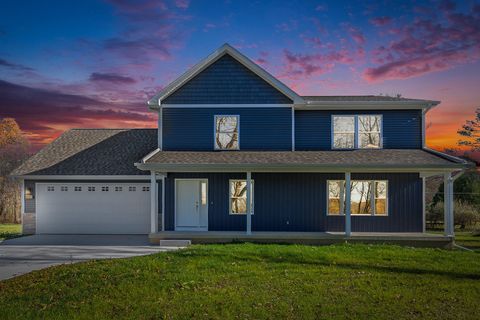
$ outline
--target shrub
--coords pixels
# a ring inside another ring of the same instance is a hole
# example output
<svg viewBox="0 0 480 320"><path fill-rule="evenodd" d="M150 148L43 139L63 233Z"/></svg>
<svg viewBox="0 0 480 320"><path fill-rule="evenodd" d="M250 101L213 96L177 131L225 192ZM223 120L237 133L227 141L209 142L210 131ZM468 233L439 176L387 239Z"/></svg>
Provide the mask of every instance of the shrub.
<svg viewBox="0 0 480 320"><path fill-rule="evenodd" d="M459 225L461 230L467 227L472 228L480 221L480 212L475 206L465 202L466 201L455 201L454 213L454 217L455 225Z"/></svg>
<svg viewBox="0 0 480 320"><path fill-rule="evenodd" d="M426 216L426 220L433 228L437 225L441 223L443 223L444 217L444 206L443 202L437 202L437 203L429 205L427 208Z"/></svg>

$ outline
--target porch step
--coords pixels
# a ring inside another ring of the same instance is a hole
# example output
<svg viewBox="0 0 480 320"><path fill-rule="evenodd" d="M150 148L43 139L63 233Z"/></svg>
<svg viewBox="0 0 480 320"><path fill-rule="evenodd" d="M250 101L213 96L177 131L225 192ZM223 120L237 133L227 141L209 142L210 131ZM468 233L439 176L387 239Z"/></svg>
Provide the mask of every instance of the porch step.
<svg viewBox="0 0 480 320"><path fill-rule="evenodd" d="M175 247L185 247L191 245L191 240L187 240L175 239L173 240L160 240L159 243L160 246Z"/></svg>

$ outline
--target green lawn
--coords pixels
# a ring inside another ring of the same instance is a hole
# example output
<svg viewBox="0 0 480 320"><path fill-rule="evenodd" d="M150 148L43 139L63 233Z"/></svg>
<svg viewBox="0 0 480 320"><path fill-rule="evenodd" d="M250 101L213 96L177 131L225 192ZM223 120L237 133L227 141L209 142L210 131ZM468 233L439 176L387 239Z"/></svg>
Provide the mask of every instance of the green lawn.
<svg viewBox="0 0 480 320"><path fill-rule="evenodd" d="M480 312L480 254L472 252L431 249L419 249L382 245L352 245L318 246L233 244L195 246L179 251L129 259L96 261L54 267L0 282L0 318L83 319L125 318L130 319L238 319L264 318L275 319L349 318L357 319L477 319Z"/></svg>
<svg viewBox="0 0 480 320"><path fill-rule="evenodd" d="M472 249L478 251L480 251L480 234L476 235L475 235L471 232L467 232L463 231L465 232L456 232L455 237L455 243L456 243L461 246Z"/></svg>
<svg viewBox="0 0 480 320"><path fill-rule="evenodd" d="M21 235L21 224L0 224L0 241L1 241L6 238L11 238L16 237Z"/></svg>

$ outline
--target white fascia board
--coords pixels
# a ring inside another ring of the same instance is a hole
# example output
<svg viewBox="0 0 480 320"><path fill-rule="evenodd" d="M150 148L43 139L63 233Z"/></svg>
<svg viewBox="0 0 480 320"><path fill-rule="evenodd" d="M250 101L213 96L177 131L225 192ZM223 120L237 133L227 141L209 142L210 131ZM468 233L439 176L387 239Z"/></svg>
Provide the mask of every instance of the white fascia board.
<svg viewBox="0 0 480 320"><path fill-rule="evenodd" d="M229 54L250 70L259 76L268 83L287 96L292 99L294 103L299 104L304 103L304 99L287 86L281 82L255 63L228 44L225 44L207 57L188 70L178 78L172 82L147 102L151 109L156 109L161 105L161 101L170 95L180 87L209 66L226 54Z"/></svg>
<svg viewBox="0 0 480 320"><path fill-rule="evenodd" d="M270 164L266 165L248 164L236 164L232 165L218 164L190 165L192 164L150 164L136 163L135 166L141 170L156 170L166 172L244 172L248 171L257 172L335 172L355 172L357 173L364 172L368 173L373 172L381 173L394 172L401 172L405 173L410 172L438 172L442 173L447 172L457 171L462 168L458 166L447 167L443 166L404 166L400 167L386 166L348 166L330 165L332 166L318 165L280 165Z"/></svg>
<svg viewBox="0 0 480 320"><path fill-rule="evenodd" d="M162 109L166 109L187 108L273 108L286 107L291 108L293 104L161 104Z"/></svg>
<svg viewBox="0 0 480 320"><path fill-rule="evenodd" d="M458 157L447 154L427 147L424 147L423 150L436 155L440 157L447 158L448 160L464 165L462 166L469 165L469 162L465 160Z"/></svg>
<svg viewBox="0 0 480 320"><path fill-rule="evenodd" d="M327 101L323 102L321 101L295 105L295 109L300 110L364 110L368 109L373 110L387 110L410 109L424 109L428 110L439 104L439 101L425 101L419 100L417 101Z"/></svg>
<svg viewBox="0 0 480 320"><path fill-rule="evenodd" d="M142 158L141 162L144 163L152 157L159 152L160 152L160 149L158 148L154 150L148 154L144 157Z"/></svg>
<svg viewBox="0 0 480 320"><path fill-rule="evenodd" d="M150 177L147 175L23 175L25 176L19 176L23 179L28 180L149 180Z"/></svg>

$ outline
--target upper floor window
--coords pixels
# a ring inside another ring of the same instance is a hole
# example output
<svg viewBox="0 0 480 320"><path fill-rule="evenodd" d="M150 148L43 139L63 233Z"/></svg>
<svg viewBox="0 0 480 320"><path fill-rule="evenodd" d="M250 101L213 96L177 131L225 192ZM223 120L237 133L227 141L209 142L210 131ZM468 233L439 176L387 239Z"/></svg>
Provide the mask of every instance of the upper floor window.
<svg viewBox="0 0 480 320"><path fill-rule="evenodd" d="M357 148L361 149L370 148L382 148L382 142L381 130L382 126L382 115L351 115L345 116L336 115L332 117L332 131L333 135L332 146L333 149L353 149Z"/></svg>
<svg viewBox="0 0 480 320"><path fill-rule="evenodd" d="M239 115L215 115L215 150L239 150Z"/></svg>

